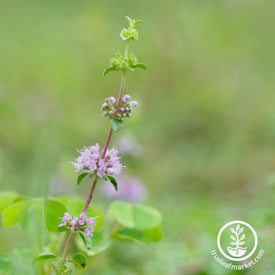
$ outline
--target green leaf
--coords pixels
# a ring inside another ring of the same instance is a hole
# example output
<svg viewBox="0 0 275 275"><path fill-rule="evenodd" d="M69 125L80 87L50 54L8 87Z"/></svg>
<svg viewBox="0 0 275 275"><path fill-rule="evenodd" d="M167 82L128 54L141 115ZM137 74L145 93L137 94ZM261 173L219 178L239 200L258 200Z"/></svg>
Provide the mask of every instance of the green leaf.
<svg viewBox="0 0 275 275"><path fill-rule="evenodd" d="M112 118L111 121L111 126L114 132L116 132L120 130L124 125L124 123L122 119L116 119Z"/></svg>
<svg viewBox="0 0 275 275"><path fill-rule="evenodd" d="M110 72L115 70L117 69L113 66L110 66L106 68L103 72L103 74L104 76Z"/></svg>
<svg viewBox="0 0 275 275"><path fill-rule="evenodd" d="M138 205L133 205L133 215L135 226L135 228L142 230L144 230L152 228L156 226L160 225L161 221L162 221L161 214L155 209L151 207L143 205L139 204L141 205L136 204Z"/></svg>
<svg viewBox="0 0 275 275"><path fill-rule="evenodd" d="M121 225L132 228L134 227L134 222L132 212L132 205L129 204L125 202L120 201L116 201L112 203L110 207L110 211L115 220L119 222Z"/></svg>
<svg viewBox="0 0 275 275"><path fill-rule="evenodd" d="M108 180L112 183L116 191L118 191L118 187L117 180L113 177L114 176L108 175L106 176Z"/></svg>
<svg viewBox="0 0 275 275"><path fill-rule="evenodd" d="M59 232L58 228L58 224L59 224L65 212L67 212L65 205L60 202L56 201L57 200L46 199L44 202L44 212L46 225L47 229L51 232Z"/></svg>
<svg viewBox="0 0 275 275"><path fill-rule="evenodd" d="M33 205L31 206L33 207L29 207L22 217L20 221L20 224L24 230L25 228L26 230L27 226L31 223L29 222L34 220L32 219L37 219L37 216L35 216L35 210L34 208L37 203L35 201Z"/></svg>
<svg viewBox="0 0 275 275"><path fill-rule="evenodd" d="M91 249L92 243L91 237L87 237L84 232L80 231L78 231L79 234L83 242L88 250Z"/></svg>
<svg viewBox="0 0 275 275"><path fill-rule="evenodd" d="M160 225L162 220L161 215L157 210L151 207L139 204L130 204L126 202L120 201L116 201L111 204L110 209L112 215L113 215L114 219L118 221L123 226L140 230L145 230L150 229L156 227Z"/></svg>
<svg viewBox="0 0 275 275"><path fill-rule="evenodd" d="M83 252L89 256L94 256L99 254L103 252L110 247L111 243L110 238L103 235L103 234L98 232L94 232L94 234L92 238L92 244L91 249L87 250L87 249L83 241L79 238L76 239L76 244L79 250Z"/></svg>
<svg viewBox="0 0 275 275"><path fill-rule="evenodd" d="M87 263L87 258L84 254L80 253L76 253L72 258L71 261L75 264L77 268L84 269L86 269Z"/></svg>
<svg viewBox="0 0 275 275"><path fill-rule="evenodd" d="M136 20L132 19L128 16L125 16L125 17L128 21L130 26L133 27L134 27L143 22L145 20Z"/></svg>
<svg viewBox="0 0 275 275"><path fill-rule="evenodd" d="M4 226L8 227L12 226L21 220L27 211L30 206L31 206L33 201L32 199L27 199L29 200L25 200L17 202L5 208L2 214L2 221Z"/></svg>
<svg viewBox="0 0 275 275"><path fill-rule="evenodd" d="M36 256L34 260L35 262L40 261L42 261L52 259L57 258L56 254L55 254L52 252L43 252L41 253L37 256Z"/></svg>
<svg viewBox="0 0 275 275"><path fill-rule="evenodd" d="M136 26L141 23L145 21L140 19L138 20L134 20L133 25Z"/></svg>
<svg viewBox="0 0 275 275"><path fill-rule="evenodd" d="M62 232L69 231L71 230L69 229L65 226L60 226L62 227L57 227L58 232Z"/></svg>
<svg viewBox="0 0 275 275"><path fill-rule="evenodd" d="M77 181L77 185L81 185L80 184L85 177L91 173L88 172L84 172L78 176Z"/></svg>
<svg viewBox="0 0 275 275"><path fill-rule="evenodd" d="M145 244L150 242L150 239L145 236L140 230L127 228L126 229L122 229L112 236L112 238L118 240L134 242L141 243L145 243Z"/></svg>
<svg viewBox="0 0 275 275"><path fill-rule="evenodd" d="M141 63L138 63L136 64L131 67L136 68L137 68L145 70L147 70L147 68L145 64Z"/></svg>
<svg viewBox="0 0 275 275"><path fill-rule="evenodd" d="M145 236L152 241L157 242L161 240L163 236L163 232L162 227L160 224L159 226L149 229L142 231L142 232L144 235Z"/></svg>
<svg viewBox="0 0 275 275"><path fill-rule="evenodd" d="M110 247L111 243L110 239L102 234L103 233L95 232L92 238L92 247L90 251L88 253L89 256L93 256L101 253Z"/></svg>
<svg viewBox="0 0 275 275"><path fill-rule="evenodd" d="M14 192L10 192L8 191L6 192L2 192L0 195L0 214L4 209L4 208L8 206L13 203L15 199L18 195L18 194Z"/></svg>
<svg viewBox="0 0 275 275"><path fill-rule="evenodd" d="M142 231L140 230L129 228L123 228L111 236L114 239L118 240L134 242L139 243L146 244L152 241L156 242L161 240L162 238L162 230L161 226L157 226L157 227L150 229Z"/></svg>

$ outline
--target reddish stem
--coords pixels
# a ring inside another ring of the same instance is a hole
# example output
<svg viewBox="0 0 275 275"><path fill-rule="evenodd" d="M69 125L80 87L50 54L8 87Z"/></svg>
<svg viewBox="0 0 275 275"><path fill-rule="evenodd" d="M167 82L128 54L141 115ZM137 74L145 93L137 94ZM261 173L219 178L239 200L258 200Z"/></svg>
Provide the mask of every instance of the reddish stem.
<svg viewBox="0 0 275 275"><path fill-rule="evenodd" d="M105 158L105 156L107 152L110 142L113 132L112 128L110 128L107 139L106 140L104 148L102 154L102 158Z"/></svg>
<svg viewBox="0 0 275 275"><path fill-rule="evenodd" d="M82 211L83 212L85 212L86 213L88 209L90 203L92 199L95 187L96 187L97 181L98 180L97 176L95 176L92 186L89 192L88 196L86 200L85 205Z"/></svg>

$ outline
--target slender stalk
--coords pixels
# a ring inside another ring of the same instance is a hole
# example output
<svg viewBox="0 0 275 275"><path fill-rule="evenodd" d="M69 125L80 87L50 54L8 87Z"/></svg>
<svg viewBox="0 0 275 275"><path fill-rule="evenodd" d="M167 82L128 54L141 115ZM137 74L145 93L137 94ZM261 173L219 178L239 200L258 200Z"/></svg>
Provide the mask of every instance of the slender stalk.
<svg viewBox="0 0 275 275"><path fill-rule="evenodd" d="M68 253L70 245L72 241L73 235L73 233L71 232L68 237L65 245L63 254L62 259L64 261L66 260Z"/></svg>
<svg viewBox="0 0 275 275"><path fill-rule="evenodd" d="M112 128L110 128L107 138L105 144L102 155L102 158L104 158L107 152L107 150L109 146L109 145L113 132Z"/></svg>
<svg viewBox="0 0 275 275"><path fill-rule="evenodd" d="M117 111L118 111L122 98L124 94L125 89L126 75L126 71L123 71L122 74L121 82L120 91L117 102Z"/></svg>
<svg viewBox="0 0 275 275"><path fill-rule="evenodd" d="M82 211L82 212L86 213L87 211L93 196L94 190L96 186L98 178L99 177L95 176L92 186L89 192L88 196L86 200L85 205Z"/></svg>
<svg viewBox="0 0 275 275"><path fill-rule="evenodd" d="M126 71L123 71L122 74L120 89L120 90L117 102L117 110L118 110L123 96L125 91L126 75ZM85 205L82 212L84 212L86 213L93 196L94 191L97 183L98 178L99 177L95 176L93 183L87 198L86 201ZM101 157L104 158L107 152L112 136L113 133L112 126L109 131ZM128 41L126 41L125 49L124 54L124 56L125 58L128 54Z"/></svg>

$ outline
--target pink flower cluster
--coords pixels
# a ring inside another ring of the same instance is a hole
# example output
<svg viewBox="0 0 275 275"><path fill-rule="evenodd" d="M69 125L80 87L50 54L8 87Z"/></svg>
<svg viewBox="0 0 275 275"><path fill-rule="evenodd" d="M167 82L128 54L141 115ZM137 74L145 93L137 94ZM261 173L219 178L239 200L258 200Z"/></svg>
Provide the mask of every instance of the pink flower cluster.
<svg viewBox="0 0 275 275"><path fill-rule="evenodd" d="M63 217L62 220L62 222L57 226L60 227L66 227L72 230L73 231L84 231L87 238L93 235L94 227L96 224L95 218L91 217L86 218L86 213L84 212L81 213L79 217L73 217L70 213L66 212Z"/></svg>
<svg viewBox="0 0 275 275"><path fill-rule="evenodd" d="M80 156L76 158L76 162L71 162L77 172L81 170L86 170L92 173L95 173L98 177L103 178L106 174L115 175L120 174L123 167L121 163L120 164L120 159L117 155L118 151L114 148L110 150L107 150L105 157L101 158L100 145L98 144L93 145L95 146L85 147L81 150L79 150Z"/></svg>

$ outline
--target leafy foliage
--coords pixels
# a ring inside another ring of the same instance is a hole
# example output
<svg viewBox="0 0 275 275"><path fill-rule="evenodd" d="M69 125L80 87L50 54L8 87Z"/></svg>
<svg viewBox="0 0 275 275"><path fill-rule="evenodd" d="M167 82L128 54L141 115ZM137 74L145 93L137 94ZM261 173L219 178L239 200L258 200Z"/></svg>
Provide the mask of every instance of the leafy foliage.
<svg viewBox="0 0 275 275"><path fill-rule="evenodd" d="M52 259L56 259L57 257L55 253L49 251L47 252L43 252L41 253L37 256L36 256L34 260L35 262L48 260Z"/></svg>
<svg viewBox="0 0 275 275"><path fill-rule="evenodd" d="M151 207L138 204L131 204L126 202L120 201L114 201L110 207L110 211L113 217L122 227L122 229L112 235L113 238L123 240L134 241L138 242L147 243L151 241L159 241L162 237L161 221L162 221L160 213L155 209Z"/></svg>
<svg viewBox="0 0 275 275"><path fill-rule="evenodd" d="M12 204L6 208L4 210L2 214L2 222L4 226L8 227L12 226L21 220L27 211L30 206L32 205L32 201L31 199L27 199L27 200L20 201L13 204Z"/></svg>
<svg viewBox="0 0 275 275"><path fill-rule="evenodd" d="M114 132L118 132L124 125L124 123L122 119L115 119L113 118L109 121L111 121L111 126Z"/></svg>
<svg viewBox="0 0 275 275"><path fill-rule="evenodd" d="M74 254L70 261L74 263L77 268L82 269L86 269L87 263L87 258L84 254L80 253L75 253L77 254Z"/></svg>
<svg viewBox="0 0 275 275"><path fill-rule="evenodd" d="M18 194L14 192L2 192L0 195L0 213L2 212L4 208L11 204L18 196Z"/></svg>
<svg viewBox="0 0 275 275"><path fill-rule="evenodd" d="M83 180L84 178L90 174L91 175L89 172L84 172L80 174L77 179L77 185L81 185L80 184Z"/></svg>
<svg viewBox="0 0 275 275"><path fill-rule="evenodd" d="M44 208L45 220L47 229L51 232L58 232L58 227L57 227L60 222L60 219L67 210L67 208L62 203L55 200L46 199L45 201L44 199Z"/></svg>
<svg viewBox="0 0 275 275"><path fill-rule="evenodd" d="M79 250L86 254L90 257L98 255L102 253L107 249L110 247L111 243L109 236L105 235L102 233L98 232L94 232L94 234L92 238L91 246L88 250L87 246L85 246L85 242L83 242L83 237L81 241L78 237L78 239L76 239L76 243Z"/></svg>
<svg viewBox="0 0 275 275"><path fill-rule="evenodd" d="M118 186L116 178L110 175L106 175L105 180L106 180L110 181L113 185L116 191L118 191Z"/></svg>
<svg viewBox="0 0 275 275"><path fill-rule="evenodd" d="M90 236L88 237L86 236L84 232L80 231L79 232L78 231L79 235L81 238L87 249L90 250L92 246L92 241Z"/></svg>

